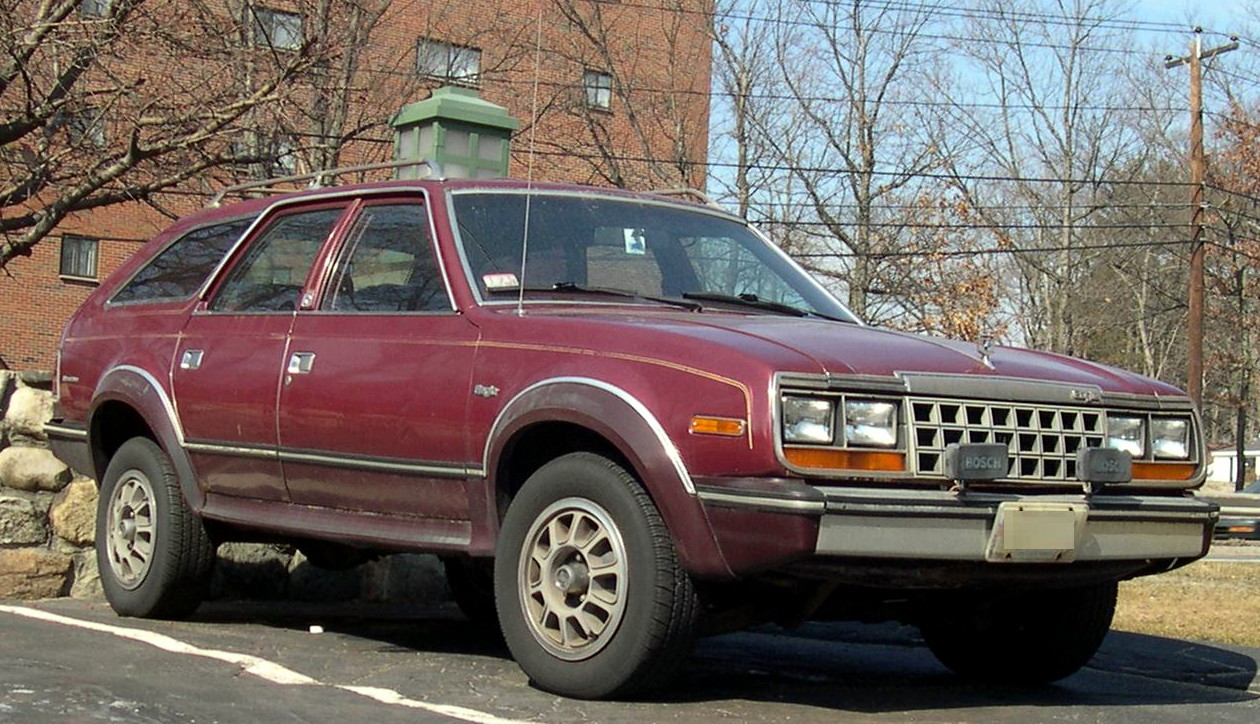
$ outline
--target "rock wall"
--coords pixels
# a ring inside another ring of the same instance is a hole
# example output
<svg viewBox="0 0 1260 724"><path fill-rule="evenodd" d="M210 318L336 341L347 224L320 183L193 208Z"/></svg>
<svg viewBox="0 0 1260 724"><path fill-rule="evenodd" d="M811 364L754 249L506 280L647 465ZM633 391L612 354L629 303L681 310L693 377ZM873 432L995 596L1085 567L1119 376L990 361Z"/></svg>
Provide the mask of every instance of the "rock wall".
<svg viewBox="0 0 1260 724"><path fill-rule="evenodd" d="M48 448L43 425L52 415L51 373L0 371L0 598L43 598L60 596L99 597L100 585L93 553L96 483L90 479L77 474L56 458Z"/></svg>
<svg viewBox="0 0 1260 724"><path fill-rule="evenodd" d="M52 417L51 373L0 371L0 600L61 597L98 598L103 596L94 551L97 482L70 469L50 452L43 426ZM342 571L330 571L313 567L300 552L289 546L234 543L220 544L211 594L214 598L325 601L409 601L429 603L448 598L442 567L435 557L422 555L392 555Z"/></svg>

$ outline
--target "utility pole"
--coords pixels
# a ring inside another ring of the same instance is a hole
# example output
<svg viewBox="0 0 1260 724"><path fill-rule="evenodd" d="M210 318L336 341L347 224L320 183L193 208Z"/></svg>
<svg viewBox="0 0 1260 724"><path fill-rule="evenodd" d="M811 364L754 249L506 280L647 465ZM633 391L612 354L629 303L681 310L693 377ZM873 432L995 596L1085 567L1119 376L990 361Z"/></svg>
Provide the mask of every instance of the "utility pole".
<svg viewBox="0 0 1260 724"><path fill-rule="evenodd" d="M1206 177L1206 163L1203 138L1202 97L1202 61L1239 48L1236 37L1229 44L1208 50L1202 48L1202 27L1195 27L1189 55L1181 58L1167 56L1165 65L1168 70L1187 63L1190 71L1190 111L1191 115L1189 156L1191 175L1191 239L1189 313L1187 332L1188 355L1187 366L1187 391L1196 405L1202 409L1204 314L1205 305L1203 224L1204 206L1203 194Z"/></svg>

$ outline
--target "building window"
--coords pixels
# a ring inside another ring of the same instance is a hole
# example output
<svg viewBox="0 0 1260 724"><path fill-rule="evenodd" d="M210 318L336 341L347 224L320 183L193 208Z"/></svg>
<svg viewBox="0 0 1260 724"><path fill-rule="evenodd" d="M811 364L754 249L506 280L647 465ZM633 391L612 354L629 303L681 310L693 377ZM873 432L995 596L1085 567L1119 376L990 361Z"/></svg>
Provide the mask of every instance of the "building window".
<svg viewBox="0 0 1260 724"><path fill-rule="evenodd" d="M112 0L81 0L80 5L80 12L82 16L93 18L105 18L109 16L112 5Z"/></svg>
<svg viewBox="0 0 1260 724"><path fill-rule="evenodd" d="M584 72L583 81L585 96L585 102L588 107L603 110L611 110L612 88L612 76L607 73L589 70Z"/></svg>
<svg viewBox="0 0 1260 724"><path fill-rule="evenodd" d="M271 178L296 174L298 169L298 149L292 136L282 133L271 134L251 133L246 137L234 139L230 144L229 151L232 158L231 164L240 172L257 175L261 178Z"/></svg>
<svg viewBox="0 0 1260 724"><path fill-rule="evenodd" d="M60 276L94 280L97 276L98 239L67 235L62 238L60 265Z"/></svg>
<svg viewBox="0 0 1260 724"><path fill-rule="evenodd" d="M276 176L293 175L297 173L298 168L296 148L292 138L286 135L280 134L272 137L269 151L273 159L271 163L271 173Z"/></svg>
<svg viewBox="0 0 1260 724"><path fill-rule="evenodd" d="M303 42L302 31L302 20L299 14L251 6L248 11L252 17L251 30L251 39L254 45L282 50L295 50L300 48Z"/></svg>
<svg viewBox="0 0 1260 724"><path fill-rule="evenodd" d="M91 108L86 108L67 114L65 123L71 143L76 146L87 145L102 149L106 144L103 120L99 109Z"/></svg>
<svg viewBox="0 0 1260 724"><path fill-rule="evenodd" d="M422 76L469 84L477 84L480 71L481 49L458 46L445 42L427 39L420 39L417 45L417 72Z"/></svg>

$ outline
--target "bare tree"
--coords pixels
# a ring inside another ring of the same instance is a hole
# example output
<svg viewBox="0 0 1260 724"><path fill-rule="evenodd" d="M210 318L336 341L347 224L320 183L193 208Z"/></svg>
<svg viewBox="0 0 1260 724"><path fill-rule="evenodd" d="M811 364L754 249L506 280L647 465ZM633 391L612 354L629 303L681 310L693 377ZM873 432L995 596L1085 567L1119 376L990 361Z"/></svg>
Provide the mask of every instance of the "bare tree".
<svg viewBox="0 0 1260 724"><path fill-rule="evenodd" d="M0 153L4 161L0 177L1 232L0 267L30 250L70 213L151 197L225 163L258 160L229 142L244 119L257 110L277 103L289 85L320 59L301 35L285 36L283 48L259 34L242 17L226 14L221 4L194 0L182 4L176 17L170 4L146 0L122 0L85 6L80 0L0 0L0 13L5 19L0 66ZM250 84L237 84L242 53L250 57ZM332 44L322 52L337 53L342 48ZM248 48L240 48L240 37L252 40Z"/></svg>
<svg viewBox="0 0 1260 724"><path fill-rule="evenodd" d="M1114 23L1121 10L1114 0L1066 0L1049 8L1023 0L979 3L980 16L968 19L967 37L984 38L984 42L963 40L956 47L970 62L962 72L984 79L977 91L959 99L954 121L974 146L971 168L958 171L959 186L993 227L1000 230L1016 252L1012 257L1019 285L1015 291L1023 340L1034 347L1079 354L1087 331L1082 328L1080 310L1095 303L1081 296L1098 256L1098 243L1108 235L1091 231L1095 217L1112 205L1113 182L1124 178L1127 165L1141 141L1125 123L1112 79L1121 77L1128 56L1110 51L1129 43L1126 32ZM1000 184L973 181L976 176L1007 179Z"/></svg>
<svg viewBox="0 0 1260 724"><path fill-rule="evenodd" d="M562 23L574 32L544 35L533 50L543 55L540 67L530 80L538 81L539 97L532 122L551 124L550 140L538 146L556 164L584 166L590 181L620 187L699 187L704 177L703 163L708 137L709 88L707 74L695 71L709 67L711 60L709 37L712 18L707 0L666 0L662 6L591 2L579 0L544 0L539 22ZM538 76L572 78L569 82L540 81ZM654 52L639 53L642 44Z"/></svg>

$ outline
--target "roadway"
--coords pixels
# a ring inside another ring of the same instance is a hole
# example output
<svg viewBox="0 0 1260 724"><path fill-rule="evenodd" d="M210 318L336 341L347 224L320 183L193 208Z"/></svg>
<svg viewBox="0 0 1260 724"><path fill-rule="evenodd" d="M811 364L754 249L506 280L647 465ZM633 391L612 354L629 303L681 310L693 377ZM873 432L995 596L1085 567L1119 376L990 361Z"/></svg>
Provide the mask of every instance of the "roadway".
<svg viewBox="0 0 1260 724"><path fill-rule="evenodd" d="M34 603L10 602L0 605L0 722L220 723L370 721L376 724L399 722L473 722L480 724L527 722L642 724L653 722L1035 722L1039 721L1260 722L1260 650L1112 632L1089 667L1053 686L1026 689L966 683L940 666L923 646L914 628L895 625L811 624L793 632L771 627L701 641L676 686L648 701L583 703L534 690L491 633L476 628L447 604L415 609L278 603L208 604L189 622L119 619L103 603L61 599Z"/></svg>

